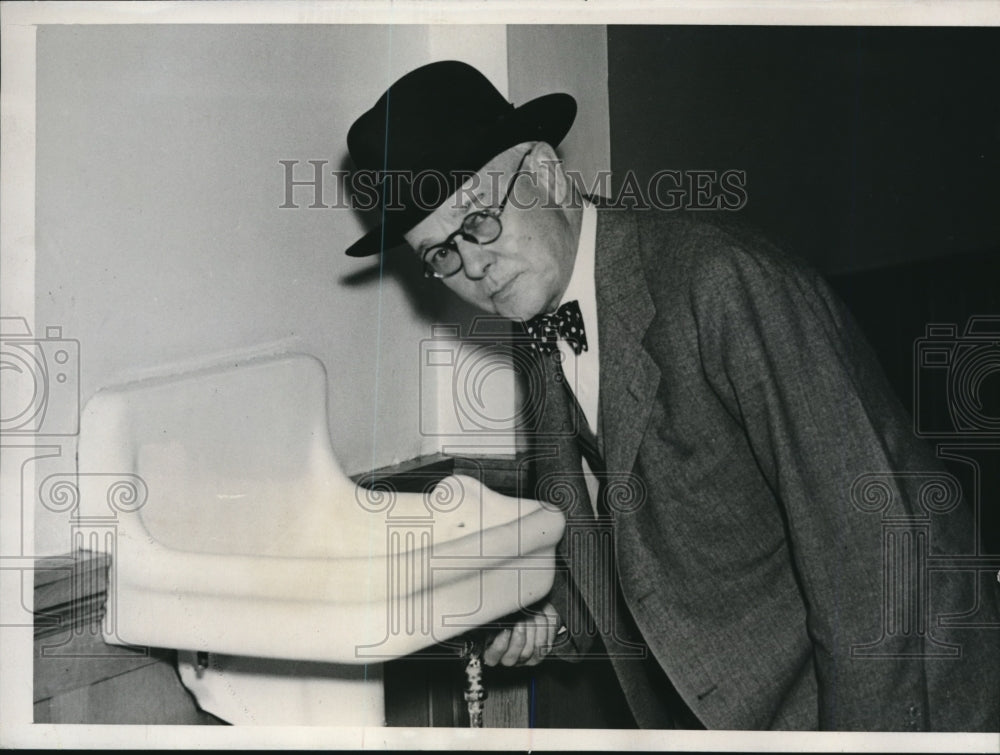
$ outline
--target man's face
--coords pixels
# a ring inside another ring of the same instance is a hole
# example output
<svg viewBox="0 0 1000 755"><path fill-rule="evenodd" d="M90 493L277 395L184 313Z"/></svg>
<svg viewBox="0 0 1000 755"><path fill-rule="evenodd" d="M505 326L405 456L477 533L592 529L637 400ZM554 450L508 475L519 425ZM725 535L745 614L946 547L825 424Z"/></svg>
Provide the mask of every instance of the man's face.
<svg viewBox="0 0 1000 755"><path fill-rule="evenodd" d="M547 161L556 159L551 147L540 142L534 146L523 144L499 155L486 166L457 193L404 236L422 260L429 246L441 243L460 227L464 218L476 210L499 207L521 160L530 147L506 205L499 217L502 228L499 238L490 243L481 245L455 235L454 242L462 259L462 269L441 281L461 298L487 312L513 319L525 320L557 307L570 278L576 251L576 235L563 209L552 197L552 174L557 167Z"/></svg>

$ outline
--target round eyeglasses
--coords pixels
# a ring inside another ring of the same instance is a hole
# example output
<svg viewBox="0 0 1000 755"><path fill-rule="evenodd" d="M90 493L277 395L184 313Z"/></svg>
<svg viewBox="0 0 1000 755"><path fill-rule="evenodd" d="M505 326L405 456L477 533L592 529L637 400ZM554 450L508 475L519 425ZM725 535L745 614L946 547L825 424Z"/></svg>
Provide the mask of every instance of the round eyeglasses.
<svg viewBox="0 0 1000 755"><path fill-rule="evenodd" d="M531 152L530 148L522 157L501 202L497 207L472 212L464 217L459 228L448 236L444 241L429 247L423 252L424 277L441 279L451 277L462 270L464 262L455 240L459 238L467 242L483 246L494 242L501 236L503 228L500 217L507 204L514 185L522 173L521 169L527 156Z"/></svg>

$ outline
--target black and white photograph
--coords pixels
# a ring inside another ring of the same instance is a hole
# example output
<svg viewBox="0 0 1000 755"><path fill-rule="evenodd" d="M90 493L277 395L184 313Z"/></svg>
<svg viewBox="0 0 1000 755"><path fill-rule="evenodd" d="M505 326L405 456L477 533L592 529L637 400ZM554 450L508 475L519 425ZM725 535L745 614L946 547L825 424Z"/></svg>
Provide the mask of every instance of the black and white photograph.
<svg viewBox="0 0 1000 755"><path fill-rule="evenodd" d="M1000 2L677 3L239 2L33 3L2 3L0 394L0 746L70 748L549 749L1000 751Z"/></svg>

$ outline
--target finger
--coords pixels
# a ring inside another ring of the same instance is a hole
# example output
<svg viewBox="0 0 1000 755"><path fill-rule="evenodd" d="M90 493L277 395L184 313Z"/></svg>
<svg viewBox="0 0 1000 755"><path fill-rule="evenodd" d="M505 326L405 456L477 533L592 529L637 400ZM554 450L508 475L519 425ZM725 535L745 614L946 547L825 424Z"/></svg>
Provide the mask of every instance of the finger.
<svg viewBox="0 0 1000 755"><path fill-rule="evenodd" d="M525 625L523 621L518 621L512 629L510 636L510 641L505 652L501 658L501 663L505 666L513 666L518 662L520 655L525 643L526 635Z"/></svg>
<svg viewBox="0 0 1000 755"><path fill-rule="evenodd" d="M526 648L522 652L521 663L530 666L537 665L544 658L545 632L545 626L539 622L539 616L533 614L528 617L528 621L530 625L528 632L528 639L531 643L526 643Z"/></svg>
<svg viewBox="0 0 1000 755"><path fill-rule="evenodd" d="M526 665L538 665L551 651L556 637L559 620L558 614L552 606L546 603L542 606L541 611L533 616L535 624L535 648L531 659Z"/></svg>
<svg viewBox="0 0 1000 755"><path fill-rule="evenodd" d="M550 653L555 641L561 621L558 612L551 604L547 603L542 607L546 625L545 654Z"/></svg>
<svg viewBox="0 0 1000 755"><path fill-rule="evenodd" d="M540 613L535 615L535 648L531 660L527 665L537 665L550 653L554 642L556 630L555 623L553 616L558 617L554 610L547 610L547 605Z"/></svg>
<svg viewBox="0 0 1000 755"><path fill-rule="evenodd" d="M483 658L484 663L489 666L496 666L508 648L511 632L509 629L504 629L495 635L490 643L484 651Z"/></svg>
<svg viewBox="0 0 1000 755"><path fill-rule="evenodd" d="M536 639L538 635L533 617L528 616L523 622L525 626L525 642L517 661L518 665L524 664L535 655L536 647Z"/></svg>

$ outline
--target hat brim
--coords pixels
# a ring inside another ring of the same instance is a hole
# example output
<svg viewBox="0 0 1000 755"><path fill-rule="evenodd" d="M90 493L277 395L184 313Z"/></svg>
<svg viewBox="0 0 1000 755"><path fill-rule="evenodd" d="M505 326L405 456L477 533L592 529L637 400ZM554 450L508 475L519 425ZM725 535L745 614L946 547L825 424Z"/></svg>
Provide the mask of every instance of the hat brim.
<svg viewBox="0 0 1000 755"><path fill-rule="evenodd" d="M534 99L506 113L481 132L476 139L471 142L463 165L455 165L454 170L478 171L492 159L511 147L525 142L544 141L555 147L563 140L573 123L577 109L576 101L571 95L564 93L553 93ZM402 217L388 214L382 223L374 227L346 250L347 255L353 257L371 256L399 246L406 242L402 235L415 226L412 216Z"/></svg>

